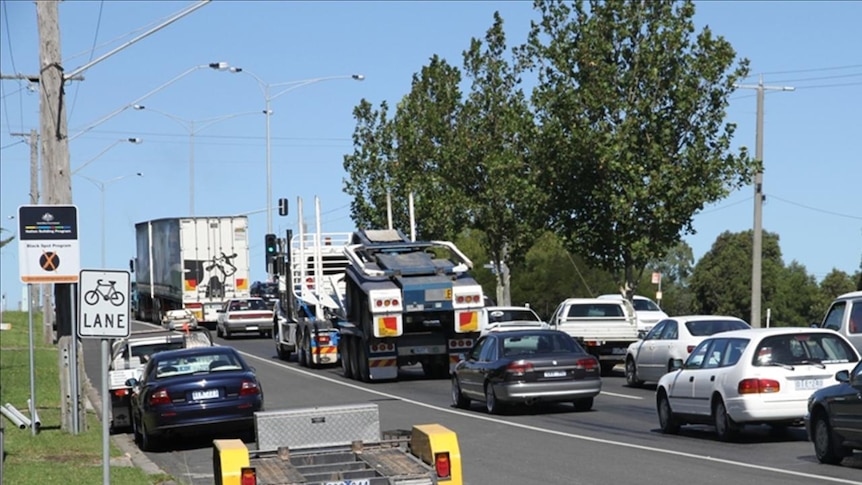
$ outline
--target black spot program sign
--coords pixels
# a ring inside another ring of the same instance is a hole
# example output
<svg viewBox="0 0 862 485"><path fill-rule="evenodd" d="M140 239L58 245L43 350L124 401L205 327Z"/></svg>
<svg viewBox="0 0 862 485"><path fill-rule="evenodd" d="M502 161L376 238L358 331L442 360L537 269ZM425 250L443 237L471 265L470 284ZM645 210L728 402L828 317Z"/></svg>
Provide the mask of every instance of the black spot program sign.
<svg viewBox="0 0 862 485"><path fill-rule="evenodd" d="M18 219L19 223L19 266L20 278L23 283L78 283L80 268L80 250L78 235L77 207L72 205L30 205L19 207Z"/></svg>

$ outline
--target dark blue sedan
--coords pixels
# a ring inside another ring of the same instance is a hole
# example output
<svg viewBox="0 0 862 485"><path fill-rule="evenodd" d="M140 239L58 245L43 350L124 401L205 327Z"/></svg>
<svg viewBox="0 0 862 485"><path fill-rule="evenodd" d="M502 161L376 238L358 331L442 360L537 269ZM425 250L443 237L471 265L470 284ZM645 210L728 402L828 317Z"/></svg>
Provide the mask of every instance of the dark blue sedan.
<svg viewBox="0 0 862 485"><path fill-rule="evenodd" d="M140 381L131 378L126 384L132 387L131 405L132 411L132 425L136 442L144 451L157 450L165 435L214 431L236 431L244 433L252 433L254 412L263 410L264 399L262 387L253 370L236 350L230 347L214 346L160 352L153 354L144 369Z"/></svg>

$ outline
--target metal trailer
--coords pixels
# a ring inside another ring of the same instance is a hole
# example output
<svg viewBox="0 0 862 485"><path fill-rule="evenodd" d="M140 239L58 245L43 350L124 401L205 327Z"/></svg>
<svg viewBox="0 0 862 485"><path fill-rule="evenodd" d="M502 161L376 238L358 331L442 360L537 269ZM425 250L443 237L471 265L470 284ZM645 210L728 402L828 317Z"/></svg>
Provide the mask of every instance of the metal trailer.
<svg viewBox="0 0 862 485"><path fill-rule="evenodd" d="M108 386L111 403L111 420L110 431L115 432L130 428L131 424L130 399L131 387L126 384L130 378L140 379L143 368L151 355L160 351L212 345L212 339L208 330L201 328L185 332L165 330L151 330L135 332L127 338L120 339L113 342L108 374Z"/></svg>
<svg viewBox="0 0 862 485"><path fill-rule="evenodd" d="M320 201L315 198L317 229L314 233L305 232L302 213L302 199L297 203L299 218L299 234L295 236L289 233L278 255L281 259L275 262L279 297L274 313L274 337L277 354L281 360L288 360L292 352L296 352L299 365L313 368L321 365L338 363L339 334L335 322L344 318L344 269L349 263L344 254L344 248L350 241L351 233L320 233Z"/></svg>
<svg viewBox="0 0 862 485"><path fill-rule="evenodd" d="M484 305L483 289L470 274L473 264L453 243L446 241L413 241L396 229L383 230L360 230L353 233L351 244L345 247L345 254L350 263L345 269L346 289L345 306L347 318L338 324L340 333L339 352L345 376L365 382L397 379L399 366L421 364L426 377L446 378L459 360L459 355L471 348L480 335L479 314Z"/></svg>
<svg viewBox="0 0 862 485"><path fill-rule="evenodd" d="M136 319L159 324L165 311L184 308L192 310L199 322L215 324L218 311L231 298L249 297L249 268L248 221L246 216L208 217L164 218L136 223L136 255L130 266L135 275L137 299Z"/></svg>
<svg viewBox="0 0 862 485"><path fill-rule="evenodd" d="M438 424L415 425L411 430L380 431L378 405L371 403L255 412L256 450L250 450L241 439L219 439L213 441L213 465L216 485L422 485L459 485L463 484L460 451L456 433Z"/></svg>

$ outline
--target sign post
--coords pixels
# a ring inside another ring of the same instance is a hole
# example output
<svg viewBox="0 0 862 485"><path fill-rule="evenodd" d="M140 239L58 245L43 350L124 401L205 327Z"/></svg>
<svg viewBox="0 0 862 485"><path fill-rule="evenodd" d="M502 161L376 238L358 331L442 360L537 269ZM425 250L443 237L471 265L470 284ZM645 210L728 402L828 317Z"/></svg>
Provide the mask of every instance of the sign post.
<svg viewBox="0 0 862 485"><path fill-rule="evenodd" d="M29 409L31 421L35 422L36 405L35 386L35 360L34 356L32 283L77 283L80 266L80 250L78 236L77 206L72 205L24 205L19 207L18 215L19 227L19 272L20 280L27 285L30 364L30 400ZM72 399L72 429L74 434L79 433L78 412L78 401L80 389L77 371L77 341L72 338L69 380ZM31 431L34 437L37 431L35 426L31 426ZM44 313L50 308L43 308Z"/></svg>
<svg viewBox="0 0 862 485"><path fill-rule="evenodd" d="M129 271L111 270L80 270L80 276L78 336L82 338L101 338L101 383L102 417L103 473L104 484L110 484L110 450L109 446L110 406L110 398L108 384L109 339L130 337L130 275Z"/></svg>

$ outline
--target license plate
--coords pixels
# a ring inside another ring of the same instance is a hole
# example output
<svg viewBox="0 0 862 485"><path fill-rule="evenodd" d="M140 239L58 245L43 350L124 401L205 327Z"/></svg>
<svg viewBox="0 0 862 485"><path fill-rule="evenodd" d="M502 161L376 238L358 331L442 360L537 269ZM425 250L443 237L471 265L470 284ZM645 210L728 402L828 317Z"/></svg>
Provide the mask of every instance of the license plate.
<svg viewBox="0 0 862 485"><path fill-rule="evenodd" d="M420 354L424 355L441 353L439 347L411 347L411 353L416 354Z"/></svg>
<svg viewBox="0 0 862 485"><path fill-rule="evenodd" d="M256 331L260 328L257 326L247 326L246 329L248 331Z"/></svg>
<svg viewBox="0 0 862 485"><path fill-rule="evenodd" d="M795 390L813 390L820 389L823 385L823 379L800 379L795 381Z"/></svg>
<svg viewBox="0 0 862 485"><path fill-rule="evenodd" d="M566 371L545 371L544 373L544 377L548 378L559 377L565 377L566 375Z"/></svg>
<svg viewBox="0 0 862 485"><path fill-rule="evenodd" d="M192 394L192 399L196 401L210 399L219 398L219 393L218 389L211 389L209 390L194 391Z"/></svg>
<svg viewBox="0 0 862 485"><path fill-rule="evenodd" d="M627 349L625 348L613 348L612 350L612 354L617 355L625 354Z"/></svg>

